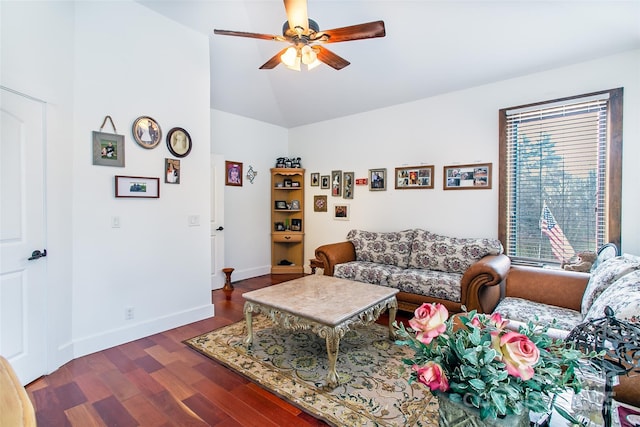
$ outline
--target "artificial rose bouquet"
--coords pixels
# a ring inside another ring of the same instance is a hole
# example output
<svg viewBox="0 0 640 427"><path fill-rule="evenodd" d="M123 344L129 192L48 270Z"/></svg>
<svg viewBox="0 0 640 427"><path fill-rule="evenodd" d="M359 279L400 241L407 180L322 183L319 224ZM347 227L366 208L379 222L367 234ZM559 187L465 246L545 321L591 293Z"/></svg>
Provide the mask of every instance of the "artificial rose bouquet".
<svg viewBox="0 0 640 427"><path fill-rule="evenodd" d="M446 393L452 401L463 402L478 409L481 419L522 413L525 408L539 413L548 410L551 397L570 388L577 392L581 389L580 378L575 375L577 369L589 369L589 364L583 364L584 354L561 340L553 340L546 335L546 329L535 329L531 323L515 331L506 328L508 323L497 312L491 315L479 314L474 311L450 318L447 309L441 304L425 304L417 308L407 330L402 324L396 324L398 339L397 344L409 346L415 350L415 358L402 360L411 367L410 382L418 381L429 387L431 391ZM568 419L574 419L560 407L555 408ZM598 356L591 353L588 358Z"/></svg>

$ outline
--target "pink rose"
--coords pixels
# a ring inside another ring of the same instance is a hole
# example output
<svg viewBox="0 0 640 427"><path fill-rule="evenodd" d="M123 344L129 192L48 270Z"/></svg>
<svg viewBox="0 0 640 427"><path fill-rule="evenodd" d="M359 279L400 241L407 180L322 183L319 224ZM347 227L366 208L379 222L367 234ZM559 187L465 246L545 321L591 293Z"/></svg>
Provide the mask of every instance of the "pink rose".
<svg viewBox="0 0 640 427"><path fill-rule="evenodd" d="M491 332L492 338L492 347L499 353L501 360L505 363L508 373L513 376L522 378L524 380L528 380L532 378L534 374L533 366L538 362L539 356L539 350L531 340L526 336L516 332L510 331L501 336L499 331Z"/></svg>
<svg viewBox="0 0 640 427"><path fill-rule="evenodd" d="M501 315L502 314L495 312L497 313L493 313L490 317L490 322L491 322L499 329L504 329L507 325L509 322L508 320L504 320Z"/></svg>
<svg viewBox="0 0 640 427"><path fill-rule="evenodd" d="M448 317L448 311L444 305L440 304L430 304L424 303L414 311L414 317L408 322L410 326L416 333L416 338L424 344L430 344L432 340L446 330L445 322Z"/></svg>
<svg viewBox="0 0 640 427"><path fill-rule="evenodd" d="M420 368L417 364L412 366L412 370L416 372L418 376L418 381L429 387L431 391L438 390L444 392L449 389L449 383L440 365L432 361L430 361Z"/></svg>

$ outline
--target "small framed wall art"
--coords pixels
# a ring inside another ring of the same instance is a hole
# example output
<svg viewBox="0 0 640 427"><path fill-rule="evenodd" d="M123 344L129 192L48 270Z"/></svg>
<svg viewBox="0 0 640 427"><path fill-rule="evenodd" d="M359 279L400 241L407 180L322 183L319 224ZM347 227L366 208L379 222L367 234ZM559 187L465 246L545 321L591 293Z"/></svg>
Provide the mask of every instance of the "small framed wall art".
<svg viewBox="0 0 640 427"><path fill-rule="evenodd" d="M319 186L320 184L320 177L319 173L311 173L310 176L310 185L313 186Z"/></svg>
<svg viewBox="0 0 640 427"><path fill-rule="evenodd" d="M152 118L147 116L140 116L134 122L132 128L133 137L138 144L144 148L149 149L155 148L162 138L162 132L160 127L156 121Z"/></svg>
<svg viewBox="0 0 640 427"><path fill-rule="evenodd" d="M190 153L192 146L192 142L191 138L189 134L184 128L174 127L168 132L166 140L167 147L171 154L177 157L181 158L186 156Z"/></svg>
<svg viewBox="0 0 640 427"><path fill-rule="evenodd" d="M342 171L338 170L335 170L331 172L331 192L332 196L339 197L342 195Z"/></svg>
<svg viewBox="0 0 640 427"><path fill-rule="evenodd" d="M180 160L176 159L165 158L165 183L172 184L180 184Z"/></svg>
<svg viewBox="0 0 640 427"><path fill-rule="evenodd" d="M379 169L369 169L369 191L386 191L386 168Z"/></svg>
<svg viewBox="0 0 640 427"><path fill-rule="evenodd" d="M93 134L93 165L99 165L121 167L125 166L124 136L122 135L112 134L94 131Z"/></svg>
<svg viewBox="0 0 640 427"><path fill-rule="evenodd" d="M225 184L229 186L242 186L242 180L243 164L239 162L225 161Z"/></svg>
<svg viewBox="0 0 640 427"><path fill-rule="evenodd" d="M395 170L395 189L433 189L434 187L433 177L434 173L434 168L433 164L428 166L413 166L397 168Z"/></svg>
<svg viewBox="0 0 640 427"><path fill-rule="evenodd" d="M333 207L333 218L336 220L349 220L350 212L350 205L348 204L334 204Z"/></svg>
<svg viewBox="0 0 640 427"><path fill-rule="evenodd" d="M353 199L353 192L354 188L355 176L354 172L345 172L343 175L343 199Z"/></svg>
<svg viewBox="0 0 640 427"><path fill-rule="evenodd" d="M159 178L151 177L119 176L115 176L115 197L122 198L159 198Z"/></svg>
<svg viewBox="0 0 640 427"><path fill-rule="evenodd" d="M330 176L328 175L324 175L322 176L321 177L321 189L329 189L330 185L329 184L330 180Z"/></svg>
<svg viewBox="0 0 640 427"><path fill-rule="evenodd" d="M460 165L444 166L443 171L443 190L459 190L482 189L491 189L491 173L492 163L486 163L482 164L474 164Z"/></svg>
<svg viewBox="0 0 640 427"><path fill-rule="evenodd" d="M327 196L325 195L314 195L314 212L327 212Z"/></svg>

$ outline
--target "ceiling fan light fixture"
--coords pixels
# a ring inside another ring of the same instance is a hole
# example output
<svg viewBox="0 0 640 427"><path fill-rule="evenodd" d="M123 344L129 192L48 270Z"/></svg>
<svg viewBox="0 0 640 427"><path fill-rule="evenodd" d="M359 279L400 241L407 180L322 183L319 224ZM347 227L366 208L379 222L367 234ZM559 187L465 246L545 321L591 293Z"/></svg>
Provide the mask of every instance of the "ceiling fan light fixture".
<svg viewBox="0 0 640 427"><path fill-rule="evenodd" d="M281 59L284 64L288 67L293 67L297 61L299 65L298 53L296 48L292 46L287 49L284 54L281 55Z"/></svg>
<svg viewBox="0 0 640 427"><path fill-rule="evenodd" d="M306 45L301 48L301 57L302 63L306 65L310 65L311 64L317 60L317 55L315 51L308 45Z"/></svg>

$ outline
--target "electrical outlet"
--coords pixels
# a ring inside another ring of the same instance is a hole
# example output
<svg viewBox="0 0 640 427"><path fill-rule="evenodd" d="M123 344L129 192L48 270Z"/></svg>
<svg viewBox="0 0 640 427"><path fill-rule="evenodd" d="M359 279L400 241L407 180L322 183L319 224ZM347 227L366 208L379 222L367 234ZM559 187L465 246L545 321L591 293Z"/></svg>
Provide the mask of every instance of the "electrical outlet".
<svg viewBox="0 0 640 427"><path fill-rule="evenodd" d="M125 320L130 320L134 319L134 308L132 307L128 307L126 308L125 309Z"/></svg>

